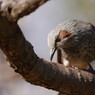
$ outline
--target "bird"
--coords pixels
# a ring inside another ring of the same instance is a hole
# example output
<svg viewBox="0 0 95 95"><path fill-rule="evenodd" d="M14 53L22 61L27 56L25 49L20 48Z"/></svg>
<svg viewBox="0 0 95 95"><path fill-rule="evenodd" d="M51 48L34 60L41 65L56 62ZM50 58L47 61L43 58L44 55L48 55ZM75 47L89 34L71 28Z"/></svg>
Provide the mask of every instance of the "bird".
<svg viewBox="0 0 95 95"><path fill-rule="evenodd" d="M51 55L50 60L52 61L54 55L56 50L60 49L61 50L63 59L66 60L67 64L67 66L72 66L76 67L80 69L87 70L89 68L91 69L89 70L94 70L92 66L89 64L94 61L95 61L95 29L94 25L88 22L75 19L69 19L71 20L67 20L60 24L54 29L49 33L48 38L48 45L50 49L50 57ZM64 63L63 64L66 66Z"/></svg>

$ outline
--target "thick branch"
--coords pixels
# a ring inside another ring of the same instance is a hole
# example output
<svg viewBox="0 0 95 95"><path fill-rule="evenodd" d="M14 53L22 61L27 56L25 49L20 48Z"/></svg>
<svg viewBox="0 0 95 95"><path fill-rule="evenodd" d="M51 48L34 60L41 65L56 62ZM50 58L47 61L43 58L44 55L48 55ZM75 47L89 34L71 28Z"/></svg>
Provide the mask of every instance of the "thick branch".
<svg viewBox="0 0 95 95"><path fill-rule="evenodd" d="M43 4L49 0L1 0L1 4L0 2L1 6L0 8L2 8L0 10L2 15L5 16L10 20L15 21L24 16L27 15L32 12L36 9Z"/></svg>
<svg viewBox="0 0 95 95"><path fill-rule="evenodd" d="M63 93L65 93L69 95L90 95L90 94L94 95L95 93L95 75L88 72L87 72L80 70L75 69L70 67L67 67L67 68L59 64L58 64L51 62L45 61L45 60L38 57L37 56L34 51L33 48L33 46L27 41L25 39L17 23L10 22L4 17L0 16L0 47L3 51L7 57L10 62L10 64L15 70L17 72L21 75L22 75L25 80L33 84L38 85L45 87L49 89L53 89Z"/></svg>

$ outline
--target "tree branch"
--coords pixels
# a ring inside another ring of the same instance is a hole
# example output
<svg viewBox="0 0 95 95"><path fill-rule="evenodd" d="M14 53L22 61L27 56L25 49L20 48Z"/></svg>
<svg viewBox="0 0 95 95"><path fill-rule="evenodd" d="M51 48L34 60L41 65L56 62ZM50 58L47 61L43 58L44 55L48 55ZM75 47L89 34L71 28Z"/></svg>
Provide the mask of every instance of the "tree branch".
<svg viewBox="0 0 95 95"><path fill-rule="evenodd" d="M1 4L0 10L2 15L2 16L6 16L9 20L14 21L16 21L20 18L26 15L27 15L35 10L40 6L46 2L50 0L1 0L0 4Z"/></svg>

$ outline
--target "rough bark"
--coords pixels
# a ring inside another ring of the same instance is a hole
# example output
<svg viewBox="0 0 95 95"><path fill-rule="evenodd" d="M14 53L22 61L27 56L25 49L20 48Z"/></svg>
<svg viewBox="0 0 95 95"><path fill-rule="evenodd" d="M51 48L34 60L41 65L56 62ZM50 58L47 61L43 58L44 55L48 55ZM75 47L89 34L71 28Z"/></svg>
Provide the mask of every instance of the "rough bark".
<svg viewBox="0 0 95 95"><path fill-rule="evenodd" d="M59 64L53 62L49 62L43 59L38 57L35 53L33 49L33 47L24 37L18 25L17 26L17 22L12 22L8 21L8 17L9 16L5 15L7 17L0 16L0 47L7 57L9 62L12 68L13 67L15 71L15 72L19 73L26 81L32 84L39 85L45 87L49 89L52 89L58 91L67 95L95 95L95 75L86 71L81 70L70 67L66 67ZM16 18L20 17L18 13L15 18ZM43 0L35 0L38 1L45 1ZM22 10L20 13L22 13L24 14ZM36 6L35 10L37 8ZM13 18L12 18L13 20L15 19ZM33 0L28 0L31 1ZM25 14L27 13L26 11ZM27 11L27 8L26 9Z"/></svg>
<svg viewBox="0 0 95 95"><path fill-rule="evenodd" d="M1 0L0 3L1 6L0 7L1 12L2 16L6 16L10 21L16 21L20 18L32 12L40 6L46 2L50 0Z"/></svg>

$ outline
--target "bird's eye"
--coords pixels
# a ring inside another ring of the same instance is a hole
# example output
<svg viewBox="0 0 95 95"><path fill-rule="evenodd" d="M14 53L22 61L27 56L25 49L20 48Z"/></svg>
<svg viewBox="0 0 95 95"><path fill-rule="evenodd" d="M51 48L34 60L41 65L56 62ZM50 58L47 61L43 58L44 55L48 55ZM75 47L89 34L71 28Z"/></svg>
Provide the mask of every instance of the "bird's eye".
<svg viewBox="0 0 95 95"><path fill-rule="evenodd" d="M60 42L61 40L61 39L57 37L56 42Z"/></svg>

